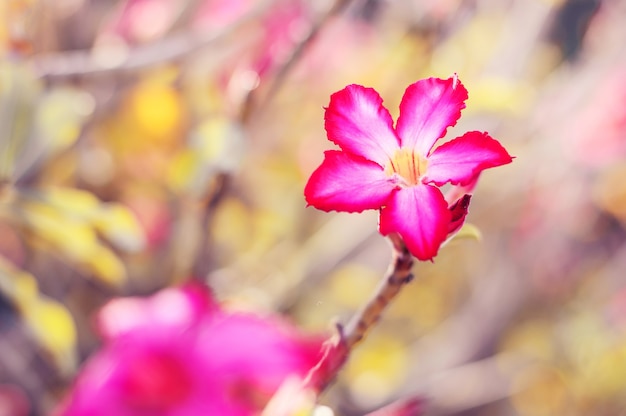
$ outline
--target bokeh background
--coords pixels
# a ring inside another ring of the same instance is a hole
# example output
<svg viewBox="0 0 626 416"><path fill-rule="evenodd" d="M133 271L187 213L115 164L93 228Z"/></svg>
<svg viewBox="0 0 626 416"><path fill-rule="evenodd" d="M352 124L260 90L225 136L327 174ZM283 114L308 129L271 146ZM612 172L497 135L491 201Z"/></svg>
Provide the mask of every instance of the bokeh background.
<svg viewBox="0 0 626 416"><path fill-rule="evenodd" d="M323 109L332 93L353 82L376 88L395 117L404 88L421 77L458 75L471 94L461 120L448 137L470 130L489 130L516 158L513 164L483 173L467 219L481 231L483 238L459 240L444 248L434 262L415 265L416 277L356 351L336 383L321 399L339 415L359 415L399 398L416 396L428 399L430 415L626 415L626 2L622 0L186 0L1 0L0 5L0 223L0 416L47 415L64 395L80 365L100 344L92 320L99 307L114 296L147 294L189 279L206 280L224 302L249 310L283 314L305 329L330 332L333 322L346 320L370 295L389 263L390 248L376 230L376 213L350 214L324 213L306 207L302 193L305 182L330 147L323 128Z"/></svg>

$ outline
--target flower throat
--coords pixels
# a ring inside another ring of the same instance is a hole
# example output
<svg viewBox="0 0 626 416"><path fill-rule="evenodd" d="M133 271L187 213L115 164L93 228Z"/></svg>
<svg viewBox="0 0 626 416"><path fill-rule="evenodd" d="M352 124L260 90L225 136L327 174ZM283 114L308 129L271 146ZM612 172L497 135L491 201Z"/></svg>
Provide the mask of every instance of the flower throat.
<svg viewBox="0 0 626 416"><path fill-rule="evenodd" d="M390 176L396 173L405 181L406 185L412 186L418 184L421 177L426 171L428 164L427 159L416 153L411 149L402 148L397 150L392 159L391 158L385 169L385 173Z"/></svg>

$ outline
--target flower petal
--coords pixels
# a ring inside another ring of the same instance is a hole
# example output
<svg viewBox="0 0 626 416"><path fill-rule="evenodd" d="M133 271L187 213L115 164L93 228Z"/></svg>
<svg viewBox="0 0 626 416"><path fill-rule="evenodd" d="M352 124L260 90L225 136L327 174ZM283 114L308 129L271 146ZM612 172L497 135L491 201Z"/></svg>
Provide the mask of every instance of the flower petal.
<svg viewBox="0 0 626 416"><path fill-rule="evenodd" d="M375 163L345 152L331 150L325 152L325 158L321 165L313 172L305 188L305 198L308 204L325 211L361 212L366 209L377 209L384 205L397 186L396 181L392 177L388 177L380 166Z"/></svg>
<svg viewBox="0 0 626 416"><path fill-rule="evenodd" d="M461 186L459 185L452 185L444 195L444 197L448 203L450 207L459 199L466 195L471 195L478 182L480 176L479 172L475 177L471 178L469 182Z"/></svg>
<svg viewBox="0 0 626 416"><path fill-rule="evenodd" d="M427 156L436 141L444 136L447 128L455 125L461 114L461 110L466 107L464 102L468 97L467 90L455 76L445 80L434 78L430 78L418 81L407 88L400 104L400 114L397 124L396 131L400 138L402 147L415 149L420 155Z"/></svg>
<svg viewBox="0 0 626 416"><path fill-rule="evenodd" d="M425 183L433 183L439 186L449 182L455 185L466 185L472 182L482 170L510 163L512 158L497 140L490 137L487 133L474 131L466 133L462 136L444 144L434 150L428 159L428 166L424 180Z"/></svg>
<svg viewBox="0 0 626 416"><path fill-rule="evenodd" d="M440 246L447 236L452 213L448 210L448 205L439 189L429 185L419 185L407 188L403 188L396 192L385 207L381 210L379 230L384 236L396 232L400 234L410 252L420 260L430 260L436 255Z"/></svg>
<svg viewBox="0 0 626 416"><path fill-rule="evenodd" d="M329 140L337 144L346 152L363 157L384 167L399 147L399 141L393 129L393 121L388 111L382 104L383 100L375 90L357 85L350 85L335 93L331 97L329 106L325 113L325 127Z"/></svg>
<svg viewBox="0 0 626 416"><path fill-rule="evenodd" d="M454 233L460 229L464 223L465 219L467 215L470 202L471 198L471 194L465 194L455 202L449 206L449 210L451 214L451 219L448 228L448 234Z"/></svg>

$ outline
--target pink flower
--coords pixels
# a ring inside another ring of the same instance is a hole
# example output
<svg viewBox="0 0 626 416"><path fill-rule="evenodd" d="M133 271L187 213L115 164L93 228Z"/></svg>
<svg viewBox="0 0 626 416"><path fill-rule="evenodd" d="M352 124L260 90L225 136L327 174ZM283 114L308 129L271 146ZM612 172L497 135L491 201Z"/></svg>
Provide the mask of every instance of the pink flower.
<svg viewBox="0 0 626 416"><path fill-rule="evenodd" d="M266 403L286 378L292 375L303 377L318 362L322 340L316 337L305 337L290 326L275 318L263 318L250 314L226 312L217 305L202 285L164 290L147 299L131 298L115 300L105 306L99 317L99 325L107 341L104 347L89 360L76 381L73 392L59 413L64 416L124 416L147 415L186 416L207 415L242 416L259 414Z"/></svg>
<svg viewBox="0 0 626 416"><path fill-rule="evenodd" d="M390 113L382 104L382 99L375 90L352 84L333 94L325 114L325 127L329 139L342 149L325 151L325 160L312 174L305 188L305 197L309 205L325 211L360 212L367 209L380 209L379 231L384 235L399 233L411 253L420 260L432 259L450 232L458 230L463 222L470 199L447 201L439 188L446 183L472 188L482 170L510 163L513 159L500 144L486 133L473 131L434 148L436 142L445 135L447 128L456 124L468 96L467 91L455 75L447 80L431 78L418 81L407 88L400 104L400 115L394 128Z"/></svg>

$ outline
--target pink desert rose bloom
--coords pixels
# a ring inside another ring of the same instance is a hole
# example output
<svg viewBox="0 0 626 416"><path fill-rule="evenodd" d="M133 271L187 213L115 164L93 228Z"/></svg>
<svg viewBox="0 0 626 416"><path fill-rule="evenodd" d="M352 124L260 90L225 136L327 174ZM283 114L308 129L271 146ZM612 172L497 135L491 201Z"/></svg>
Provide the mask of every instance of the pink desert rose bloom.
<svg viewBox="0 0 626 416"><path fill-rule="evenodd" d="M303 377L318 361L322 342L321 338L304 336L286 323L275 318L261 317L247 313L234 313L225 311L216 304L205 287L198 285L189 285L184 287L166 289L148 298L125 298L112 301L103 308L98 318L99 327L106 341L104 347L91 358L82 370L68 399L57 414L65 416L186 416L209 415L239 416L258 415L271 397L284 381L291 376Z"/></svg>
<svg viewBox="0 0 626 416"><path fill-rule="evenodd" d="M380 209L379 230L383 236L395 232L401 236L410 252L420 260L432 259L449 234L459 229L464 220L469 202L469 195L447 202L439 187L448 183L461 187L472 188L482 170L510 163L513 159L500 144L486 133L473 131L435 147L436 142L444 136L448 127L455 125L468 97L467 91L455 75L447 80L435 78L420 80L407 88L400 104L400 115L395 126L388 110L382 105L383 101L374 89L352 84L332 95L325 113L325 128L329 139L342 149L325 151L325 160L312 174L305 188L305 197L309 205L325 211L359 212L369 209Z"/></svg>

